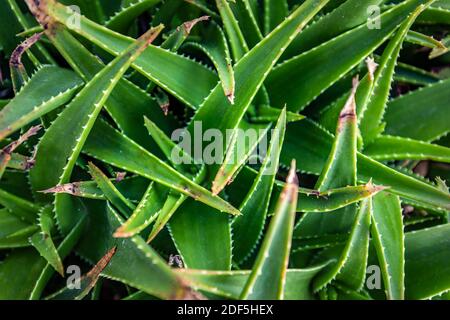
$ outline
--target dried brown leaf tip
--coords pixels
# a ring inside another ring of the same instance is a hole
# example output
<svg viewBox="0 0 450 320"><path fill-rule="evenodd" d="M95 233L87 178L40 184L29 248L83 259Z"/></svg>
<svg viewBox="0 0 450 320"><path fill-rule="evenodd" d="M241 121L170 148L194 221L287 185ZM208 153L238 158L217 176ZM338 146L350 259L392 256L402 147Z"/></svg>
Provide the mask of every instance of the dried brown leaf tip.
<svg viewBox="0 0 450 320"><path fill-rule="evenodd" d="M51 30L53 25L55 21L54 20L48 13L48 8L49 4L54 4L54 0L25 0L26 3L28 7L39 23L47 30Z"/></svg>
<svg viewBox="0 0 450 320"><path fill-rule="evenodd" d="M39 191L39 192L47 194L54 193L54 194L59 193L64 193L77 196L81 195L80 193L79 182L73 182L75 183L70 183L56 186L48 189L46 190Z"/></svg>
<svg viewBox="0 0 450 320"><path fill-rule="evenodd" d="M369 79L372 81L374 80L374 75L378 66L378 65L372 57L368 57L365 62L367 66Z"/></svg>
<svg viewBox="0 0 450 320"><path fill-rule="evenodd" d="M345 122L350 121L356 121L356 94L359 84L359 80L358 76L354 78L353 79L353 83L351 92L349 97L339 116L339 129L340 131L341 127Z"/></svg>
<svg viewBox="0 0 450 320"><path fill-rule="evenodd" d="M192 29L198 22L210 20L210 17L206 15L183 23L182 26L184 32L186 36L189 35ZM177 30L180 31L180 27L178 27Z"/></svg>
<svg viewBox="0 0 450 320"><path fill-rule="evenodd" d="M231 93L227 93L226 96L229 101L232 105L234 104L235 96L234 92L229 92Z"/></svg>
<svg viewBox="0 0 450 320"><path fill-rule="evenodd" d="M297 196L298 192L299 182L296 172L296 161L294 158L291 162L291 166L288 175L286 179L286 184L281 194L281 198L284 199L289 199L289 201L297 201Z"/></svg>
<svg viewBox="0 0 450 320"><path fill-rule="evenodd" d="M115 181L118 182L119 182L123 181L126 175L126 172L117 172L116 175Z"/></svg>
<svg viewBox="0 0 450 320"><path fill-rule="evenodd" d="M369 193L369 194L373 195L377 194L377 193L390 188L391 187L378 185L373 184L372 180L371 178L367 184L366 183L366 188Z"/></svg>
<svg viewBox="0 0 450 320"><path fill-rule="evenodd" d="M28 38L24 41L18 46L16 48L11 55L10 59L9 64L11 68L18 68L22 70L26 70L25 69L21 61L23 53L36 43L41 37L44 33L42 32L35 34Z"/></svg>
<svg viewBox="0 0 450 320"><path fill-rule="evenodd" d="M39 126L34 126L29 129L26 133L21 136L20 136L18 140L14 141L8 145L0 151L0 155L4 156L6 155L10 156L17 147L18 147L26 141L31 137L37 134L42 127L41 125L37 125Z"/></svg>
<svg viewBox="0 0 450 320"><path fill-rule="evenodd" d="M117 247L113 247L107 252L91 270L87 273L86 277L94 279L97 278L110 262L113 257L117 251Z"/></svg>

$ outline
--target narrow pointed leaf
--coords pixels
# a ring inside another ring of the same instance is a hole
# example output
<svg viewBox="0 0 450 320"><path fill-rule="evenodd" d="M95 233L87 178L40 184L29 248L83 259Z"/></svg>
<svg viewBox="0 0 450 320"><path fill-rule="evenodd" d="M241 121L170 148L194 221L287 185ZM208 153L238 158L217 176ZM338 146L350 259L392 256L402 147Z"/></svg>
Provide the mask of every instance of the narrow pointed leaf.
<svg viewBox="0 0 450 320"><path fill-rule="evenodd" d="M265 236L251 273L240 296L241 299L283 299L290 251L292 234L294 225L295 211L297 203L298 183L295 171L295 162L293 162L289 175L287 179L287 183L283 190L279 199L275 213L270 223L269 228Z"/></svg>
<svg viewBox="0 0 450 320"><path fill-rule="evenodd" d="M124 197L111 181L100 169L90 162L89 164L89 171L94 180L102 191L106 197L113 205L117 207L120 212L124 214L128 214L135 209L135 205L130 201Z"/></svg>
<svg viewBox="0 0 450 320"><path fill-rule="evenodd" d="M402 44L410 28L419 14L427 7L423 6L419 6L400 27L391 41L385 50L375 74L375 81L372 94L370 100L361 116L359 128L360 128L362 137L365 143L369 143L375 139L380 132L379 126L381 126L381 122L384 114L386 105L389 98L391 86L397 60L392 57L398 57L401 49Z"/></svg>
<svg viewBox="0 0 450 320"><path fill-rule="evenodd" d="M450 224L446 224L431 228L409 233L406 234L405 245L406 249L405 256L405 295L406 299L428 299L445 292L450 289L450 272L448 272L450 265L450 252L448 249L450 245Z"/></svg>
<svg viewBox="0 0 450 320"><path fill-rule="evenodd" d="M41 230L36 233L30 237L30 243L35 247L42 257L62 276L64 275L64 268L62 262L52 238L51 232L54 227L54 222L52 217L53 213L52 212L51 207L45 207L40 213L39 219L39 223Z"/></svg>
<svg viewBox="0 0 450 320"><path fill-rule="evenodd" d="M404 299L404 240L402 211L399 198L387 192L381 192L373 198L372 227L372 238L377 252L378 260L381 266L386 294L388 299L397 300Z"/></svg>
<svg viewBox="0 0 450 320"><path fill-rule="evenodd" d="M313 288L316 292L322 289L333 280L344 284L348 287L357 291L361 289L366 275L366 268L368 256L372 205L372 198L366 198L361 204L353 225L350 235L344 247L340 253L338 252L337 260L328 268L320 274L314 280Z"/></svg>
<svg viewBox="0 0 450 320"><path fill-rule="evenodd" d="M130 237L136 235L150 225L156 219L158 214L164 203L164 198L168 195L169 189L155 183L150 183L146 191L138 205L128 220L114 232L114 237L118 238L125 237Z"/></svg>
<svg viewBox="0 0 450 320"><path fill-rule="evenodd" d="M287 0L264 0L264 26L265 34L267 34L271 31L287 17L289 13Z"/></svg>
<svg viewBox="0 0 450 320"><path fill-rule="evenodd" d="M406 137L418 140L427 141L433 141L449 132L450 113L448 112L449 108L447 102L450 98L450 90L448 90L450 83L450 78L438 83L419 89L391 101L388 105L385 116L386 128L385 132L390 135ZM414 104L414 108L410 107Z"/></svg>
<svg viewBox="0 0 450 320"><path fill-rule="evenodd" d="M371 157L372 159L381 161L390 160L431 160L449 163L450 161L450 149L439 145L401 137L385 136L381 136L364 149L364 154Z"/></svg>
<svg viewBox="0 0 450 320"><path fill-rule="evenodd" d="M263 230L276 173L278 171L279 159L283 142L286 125L286 113L284 108L277 124L274 129L271 142L264 161L252 186L240 207L241 216L235 218L232 223L233 239L233 258L237 263L241 262L250 254L260 238Z"/></svg>
<svg viewBox="0 0 450 320"><path fill-rule="evenodd" d="M192 46L204 52L213 63L218 73L225 94L229 99L230 101L234 101L234 94L235 86L234 71L232 65L231 57L226 38L222 30L215 22L211 22L206 28L203 28L202 41L200 42L191 42L187 44L188 47Z"/></svg>
<svg viewBox="0 0 450 320"><path fill-rule="evenodd" d="M38 70L24 86L20 92L0 111L0 139L3 139L20 128L30 123L34 120L69 101L81 85L82 81L76 74L71 71L54 66L44 66Z"/></svg>
<svg viewBox="0 0 450 320"><path fill-rule="evenodd" d="M64 288L60 291L46 298L50 300L82 300L92 289L95 285L99 278L101 273L106 267L110 262L116 252L117 248L113 246L100 260L88 273L79 280L79 288Z"/></svg>
<svg viewBox="0 0 450 320"><path fill-rule="evenodd" d="M351 186L355 186L357 181L357 132L356 99L355 95L359 84L355 78L354 82L352 92L340 113L336 131L335 139L330 153L320 176L316 184L316 189L320 191L341 187ZM299 237L318 237L332 234L348 232L355 218L356 210L356 205L350 205L340 210L330 213L306 213L296 226L295 236Z"/></svg>

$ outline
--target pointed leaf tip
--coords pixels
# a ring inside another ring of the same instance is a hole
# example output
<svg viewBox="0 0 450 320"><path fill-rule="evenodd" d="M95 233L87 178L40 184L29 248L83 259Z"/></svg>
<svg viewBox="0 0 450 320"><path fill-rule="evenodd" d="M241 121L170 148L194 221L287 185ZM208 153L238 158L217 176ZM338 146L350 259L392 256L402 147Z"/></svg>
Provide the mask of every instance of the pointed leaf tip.
<svg viewBox="0 0 450 320"><path fill-rule="evenodd" d="M372 82L374 79L374 75L378 66L378 65L372 57L368 57L365 62L366 62L367 67L368 71L369 78Z"/></svg>
<svg viewBox="0 0 450 320"><path fill-rule="evenodd" d="M294 158L291 162L291 167L288 175L286 181L289 185L293 185L298 187L299 183L298 177L296 173L296 161Z"/></svg>
<svg viewBox="0 0 450 320"><path fill-rule="evenodd" d="M341 125L347 121L356 121L356 93L359 86L359 76L357 76L353 78L352 85L352 89L349 97L339 116L339 124ZM341 128L340 125L339 128Z"/></svg>
<svg viewBox="0 0 450 320"><path fill-rule="evenodd" d="M391 188L388 186L377 185L373 184L372 179L370 179L366 186L367 189L370 194L374 195L380 192L386 190Z"/></svg>
<svg viewBox="0 0 450 320"><path fill-rule="evenodd" d="M182 25L186 34L190 34L190 33L192 29L198 22L205 21L209 20L210 18L210 17L206 15L183 23L183 25Z"/></svg>

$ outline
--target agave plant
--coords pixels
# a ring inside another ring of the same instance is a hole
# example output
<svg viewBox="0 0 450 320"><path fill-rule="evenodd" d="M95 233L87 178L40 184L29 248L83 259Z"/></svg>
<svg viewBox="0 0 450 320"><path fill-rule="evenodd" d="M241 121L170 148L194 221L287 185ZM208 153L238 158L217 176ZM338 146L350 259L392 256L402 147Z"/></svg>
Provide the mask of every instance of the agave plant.
<svg viewBox="0 0 450 320"><path fill-rule="evenodd" d="M450 177L450 98L449 45L450 0L85 0L1 0L0 5L0 40L2 81L0 95L0 299L183 299L447 299L450 288L450 195L445 181ZM254 139L241 138L240 133L258 132ZM213 161L202 156L209 150ZM198 125L206 135L198 137Z"/></svg>

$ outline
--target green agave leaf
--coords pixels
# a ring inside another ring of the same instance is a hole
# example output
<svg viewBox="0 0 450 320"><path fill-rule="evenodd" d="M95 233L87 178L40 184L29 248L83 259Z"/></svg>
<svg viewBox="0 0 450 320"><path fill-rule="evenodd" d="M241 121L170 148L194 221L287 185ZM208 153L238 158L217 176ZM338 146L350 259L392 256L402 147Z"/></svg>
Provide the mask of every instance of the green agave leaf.
<svg viewBox="0 0 450 320"><path fill-rule="evenodd" d="M428 36L419 32L412 31L410 30L407 35L405 39L407 42L434 49L448 50L442 42L437 40L430 36Z"/></svg>
<svg viewBox="0 0 450 320"><path fill-rule="evenodd" d="M91 162L89 162L89 172L98 186L103 192L107 199L123 214L129 216L133 211L136 207L132 202L125 198L106 175L96 166Z"/></svg>
<svg viewBox="0 0 450 320"><path fill-rule="evenodd" d="M0 265L0 299L5 300L20 300L27 299L29 293L32 289L45 263L36 250L32 248L27 248L23 249L15 249Z"/></svg>
<svg viewBox="0 0 450 320"><path fill-rule="evenodd" d="M252 9L251 4L248 0L238 0L233 3L229 3L234 15L238 21L241 30L245 40L250 49L254 47L258 43L262 40L263 36L260 29L258 24L257 17Z"/></svg>
<svg viewBox="0 0 450 320"><path fill-rule="evenodd" d="M163 229L167 224L177 210L187 198L185 195L180 195L179 193L171 191L169 194L163 206L159 212L156 220L151 232L148 237L147 241L148 243L154 240L156 237Z"/></svg>
<svg viewBox="0 0 450 320"><path fill-rule="evenodd" d="M161 185L151 182L141 200L131 216L126 222L115 231L114 237L130 237L135 235L142 231L152 223L157 217L169 192L169 189Z"/></svg>
<svg viewBox="0 0 450 320"><path fill-rule="evenodd" d="M23 220L33 224L36 222L36 219L41 208L40 206L6 191L0 189L0 204L7 209Z"/></svg>
<svg viewBox="0 0 450 320"><path fill-rule="evenodd" d="M53 241L52 236L52 231L55 227L53 219L53 213L51 207L44 207L40 213L39 218L40 231L39 231L30 237L30 242L45 260L62 276L64 276L64 268L60 257Z"/></svg>
<svg viewBox="0 0 450 320"><path fill-rule="evenodd" d="M218 171L215 177L211 188L213 193L216 194L220 193L226 186L232 182L234 177L238 174L240 170L250 158L263 138L266 137L271 126L266 124L258 125L250 124L243 119L240 124L238 129L234 131L223 162ZM257 137L254 139L245 137L246 130L255 130Z"/></svg>
<svg viewBox="0 0 450 320"><path fill-rule="evenodd" d="M372 300L369 295L364 293L365 292L359 292L349 289L344 286L339 284L335 284L335 286L336 298L333 300Z"/></svg>
<svg viewBox="0 0 450 320"><path fill-rule="evenodd" d="M72 230L66 236L57 247L57 252L59 256L63 259L68 256L77 243L81 237L85 229L85 225L87 220L87 216L84 211L79 217L79 219ZM47 284L50 280L53 274L55 269L47 261L47 264L42 265L42 268L38 277L30 293L28 298L31 300L36 300L40 298Z"/></svg>
<svg viewBox="0 0 450 320"><path fill-rule="evenodd" d="M37 191L44 190L59 184L68 183L75 163L100 111L111 92L128 67L159 33L163 27L159 27L150 30L140 38L92 79L77 95L54 122L44 135L38 146L35 165L30 172L32 187ZM63 233L67 233L75 219L74 215L68 215L65 206L69 205L67 195L57 194L55 198L55 206L58 224ZM62 135L63 131L67 134Z"/></svg>
<svg viewBox="0 0 450 320"><path fill-rule="evenodd" d="M5 238L0 239L0 249L12 249L30 247L31 243L29 241L29 237L31 236L39 230L39 227L30 225L29 227L26 227L9 236Z"/></svg>
<svg viewBox="0 0 450 320"><path fill-rule="evenodd" d="M204 167L196 168L193 166L194 160L177 145L167 136L152 122L146 118L145 121L146 126L156 143L159 145L166 157L178 171L184 173L188 176L193 176L194 183L200 183L205 178L205 171ZM186 195L179 194L178 192L171 191L158 214L154 225L148 237L147 242L151 242L164 227L176 211L187 198ZM186 162L179 164L173 161L172 153L176 151L179 155L181 152L181 159Z"/></svg>
<svg viewBox="0 0 450 320"><path fill-rule="evenodd" d="M187 199L179 208L172 217L168 225L171 236L186 268L212 270L230 270L232 262L231 224L228 216L221 214L211 208L191 199Z"/></svg>
<svg viewBox="0 0 450 320"><path fill-rule="evenodd" d="M230 53L225 35L220 27L215 22L211 22L208 26L202 29L202 38L201 42L190 42L184 47L194 47L204 52L213 63L218 73L225 94L229 99L232 104L234 101L234 90L235 85L234 72L232 65Z"/></svg>
<svg viewBox="0 0 450 320"><path fill-rule="evenodd" d="M450 36L446 36L439 42L441 43L443 47L439 47L433 48L433 49L430 53L429 57L430 59L434 59L441 56L446 54L449 52L450 40Z"/></svg>
<svg viewBox="0 0 450 320"><path fill-rule="evenodd" d="M269 107L271 106L262 105L255 110L255 114L251 114L253 110L249 110L249 118L251 123L265 123L269 122L276 121L280 115L281 109L275 108ZM304 116L296 113L291 112L287 112L286 117L287 115L287 122L292 122L299 121L305 118Z"/></svg>
<svg viewBox="0 0 450 320"><path fill-rule="evenodd" d="M231 299L239 299L240 294L251 273L251 270L229 271L217 271L201 270L183 269L176 272L182 277L187 280L193 288ZM288 269L286 275L286 285L284 289L284 300L315 300L314 296L310 291L310 287L312 280L324 267L324 265L317 266L303 269Z"/></svg>
<svg viewBox="0 0 450 320"><path fill-rule="evenodd" d="M220 19L220 16L216 13L218 12L214 11L213 6L208 4L205 0L183 0L186 2L198 8L205 13L212 17L216 19Z"/></svg>
<svg viewBox="0 0 450 320"><path fill-rule="evenodd" d="M300 111L326 89L359 63L379 46L393 33L409 14L422 5L429 4L431 0L408 0L384 13L379 17L383 22L380 29L369 30L366 24L362 25L312 49L277 66L268 77L266 83L271 98L272 106L279 107L286 105L289 111ZM333 59L329 58L330 52L334 53ZM320 72L325 69L328 72Z"/></svg>
<svg viewBox="0 0 450 320"><path fill-rule="evenodd" d="M79 288L72 288L66 287L55 293L46 298L48 300L81 300L89 294L89 293L94 287L99 279L101 273L106 267L110 262L116 252L117 248L113 246L113 248L109 250L91 270L84 276L79 280Z"/></svg>
<svg viewBox="0 0 450 320"><path fill-rule="evenodd" d="M419 6L403 23L390 42L384 52L379 65L374 76L375 77L372 95L362 114L359 127L361 132L362 137L365 143L369 143L374 140L381 130L379 129L385 110L386 104L389 98L393 76L397 59L392 57L398 57L400 52L403 41L406 36L408 31L416 19L424 10L427 6Z"/></svg>
<svg viewBox="0 0 450 320"><path fill-rule="evenodd" d="M331 247L331 256L337 258L334 262L314 279L313 288L315 292L319 291L332 281L342 283L351 289L359 291L363 285L366 274L366 268L368 256L370 231L370 226L372 211L372 199L370 197L362 201L347 242L342 250L337 250ZM325 250L325 256L327 255Z"/></svg>
<svg viewBox="0 0 450 320"><path fill-rule="evenodd" d="M157 182L207 204L221 211L233 214L237 214L240 212L219 197L213 195L208 191L188 178L179 173L131 140L102 121L99 121L92 131L84 147L84 151L95 158L130 172L132 172ZM116 150L123 151L117 154Z"/></svg>
<svg viewBox="0 0 450 320"><path fill-rule="evenodd" d="M135 19L142 14L157 4L161 2L161 0L138 0L130 3L123 7L111 17L106 21L104 25L108 28L115 31L123 33L127 31L127 30Z"/></svg>
<svg viewBox="0 0 450 320"><path fill-rule="evenodd" d="M4 139L17 130L37 119L41 116L53 110L69 101L80 87L82 82L80 78L76 76L76 74L71 71L54 66L44 66L38 70L24 86L21 90L0 112L0 139Z"/></svg>
<svg viewBox="0 0 450 320"><path fill-rule="evenodd" d="M144 117L144 124L148 131L148 132L161 150L166 158L176 170L181 172L186 175L190 176L195 173L201 171L199 168L194 165L194 159L178 145L167 136L154 122L150 120L146 117ZM173 155L174 153L178 154L180 158L179 161L174 161Z"/></svg>
<svg viewBox="0 0 450 320"><path fill-rule="evenodd" d="M363 182L368 182L371 178L375 184L387 186L391 187L390 192L409 199L414 200L430 207L449 209L449 195L436 188L430 184L409 176L376 161L358 152L357 157L357 163L358 181ZM304 121L288 124L284 145L281 156L281 163L286 165L290 158L297 158L300 164L300 170L318 175L326 161L333 142L333 137L325 130L310 120L306 121ZM303 137L301 140L297 137Z"/></svg>
<svg viewBox="0 0 450 320"><path fill-rule="evenodd" d="M227 0L216 0L217 8L219 12L227 35L229 40L233 57L235 63L241 59L249 50L243 34L235 17L233 12L230 7Z"/></svg>
<svg viewBox="0 0 450 320"><path fill-rule="evenodd" d="M252 251L256 245L262 234L267 214L271 194L279 164L279 157L283 143L284 135L286 127L286 111L283 109L276 126L273 132L272 139L263 163L253 184L240 207L241 215L235 218L232 223L233 255L234 262L241 263Z"/></svg>
<svg viewBox="0 0 450 320"><path fill-rule="evenodd" d="M294 225L296 205L297 205L298 183L296 172L295 161L293 161L285 186L278 201L274 216L271 220L268 230L265 236L251 273L240 295L240 299L283 299L291 245L291 241Z"/></svg>
<svg viewBox="0 0 450 320"><path fill-rule="evenodd" d="M406 234L405 243L406 250L405 253L405 297L408 299L428 299L445 292L450 289L450 279L448 270L450 265L449 260L450 223L443 225Z"/></svg>
<svg viewBox="0 0 450 320"><path fill-rule="evenodd" d="M449 24L450 13L450 9L447 8L431 7L425 11L421 17L419 17L418 22L424 24Z"/></svg>
<svg viewBox="0 0 450 320"><path fill-rule="evenodd" d="M337 234L322 236L319 238L304 238L296 239L294 233L293 248L293 252L305 251L313 249L319 249L332 246L343 244L348 240L349 233L345 233L341 234Z"/></svg>
<svg viewBox="0 0 450 320"><path fill-rule="evenodd" d="M320 191L340 187L351 186L355 186L357 181L357 137L358 131L356 109L356 100L355 96L359 85L358 80L354 79L353 89L345 105L340 113L335 137L332 148L321 174L316 184L316 188ZM355 218L356 210L356 205L349 205L337 212L320 214L314 213L306 213L297 224L295 233L296 237L319 237L324 235L348 232Z"/></svg>
<svg viewBox="0 0 450 320"><path fill-rule="evenodd" d="M204 129L214 128L219 130L224 134L227 129L233 129L237 128L249 106L252 100L260 88L266 76L286 47L297 33L301 30L328 1L318 0L308 0L296 10L275 30L271 33L241 59L235 64L236 93L234 106L225 98L221 92L220 85L217 85L199 109L187 129L192 133L196 122L201 121ZM222 115L219 122L216 116L218 114Z"/></svg>
<svg viewBox="0 0 450 320"><path fill-rule="evenodd" d="M372 159L381 161L390 160L404 160L408 159L413 160L431 160L449 163L450 161L450 148L444 147L438 145L406 138L387 136L381 136L364 149L364 153L372 158Z"/></svg>
<svg viewBox="0 0 450 320"><path fill-rule="evenodd" d="M0 239L4 239L21 231L21 230L29 228L32 225L20 219L9 211L9 210L4 208L0 210Z"/></svg>
<svg viewBox="0 0 450 320"><path fill-rule="evenodd" d="M117 247L116 253L108 265L102 272L101 276L118 281L135 288L162 299L177 299L188 298L190 291L181 281L179 277L172 271L162 258L157 255L152 248L147 245L143 239L138 236L124 239L116 239L112 237L113 232L119 227L123 221L118 214L111 206L96 202L88 204L90 211L89 217L91 221L85 234L77 250L79 254L91 262L100 260L104 252L113 247ZM133 272L129 272L131 264L133 267Z"/></svg>
<svg viewBox="0 0 450 320"><path fill-rule="evenodd" d="M450 79L419 89L391 101L388 105L384 119L386 123L385 133L390 135L406 137L418 140L427 141L433 141L449 132L449 128L450 114L446 103L450 98L450 91L448 87L450 83ZM413 103L414 108L410 108Z"/></svg>
<svg viewBox="0 0 450 320"><path fill-rule="evenodd" d="M128 136L143 146L151 150L158 151L156 147L146 136L145 126L135 125L142 122L143 116L151 117L164 131L171 131L176 127L176 123L171 116L165 116L156 103L149 95L132 83L122 78L119 81L114 89L105 103L105 108L121 130ZM85 81L89 81L104 68L104 65L93 55L73 36L61 25L55 25L51 32L47 32L47 36L72 67Z"/></svg>
<svg viewBox="0 0 450 320"><path fill-rule="evenodd" d="M394 74L394 80L398 81L424 86L439 82L439 78L435 74L428 72L424 70L401 62L397 62L398 64Z"/></svg>
<svg viewBox="0 0 450 320"><path fill-rule="evenodd" d="M385 0L367 0L363 2L359 0L348 0L343 3L333 11L323 16L317 21L308 26L301 34L296 37L292 43L286 50L280 60L283 61L298 55L311 49L347 31L367 22L370 16L370 11L367 10L371 6L377 6L387 1Z"/></svg>
<svg viewBox="0 0 450 320"><path fill-rule="evenodd" d="M178 50L189 36L193 27L199 22L208 20L210 16L203 16L193 20L185 22L176 28L167 38L161 45L160 47L174 52L178 51ZM150 82L147 88L147 92L152 91L156 86L155 82ZM167 111L165 111L165 115L167 115ZM163 9L161 9L157 12L159 12ZM158 96L155 97L158 98Z"/></svg>
<svg viewBox="0 0 450 320"><path fill-rule="evenodd" d="M165 24L170 25L172 21L173 17L177 15L177 10L180 10L180 6L183 10L187 8L183 5L183 1L175 0L166 0L160 5L151 12L153 15L150 23L153 27L158 24ZM197 12L194 13L197 14Z"/></svg>
<svg viewBox="0 0 450 320"><path fill-rule="evenodd" d="M199 106L217 82L217 76L210 70L198 63L174 53L155 46L150 46L141 57L134 62L133 67L138 71L188 105L195 109ZM32 11L37 15L44 13L49 15L73 31L79 34L108 52L116 56L130 45L133 41L133 39L114 32L82 16L80 18L80 28L73 28L73 25L67 23L70 17L74 14L69 8L57 3L53 0L49 0L41 1L39 7L35 7L31 0L26 1ZM189 85L196 82L195 86Z"/></svg>
<svg viewBox="0 0 450 320"><path fill-rule="evenodd" d="M265 34L267 34L274 29L287 17L289 12L287 0L264 0L264 30Z"/></svg>
<svg viewBox="0 0 450 320"><path fill-rule="evenodd" d="M379 262L381 266L387 298L394 300L399 300L404 299L404 244L403 223L402 210L399 198L387 192L383 192L376 195L373 199L372 226L371 230L372 238L377 254Z"/></svg>

